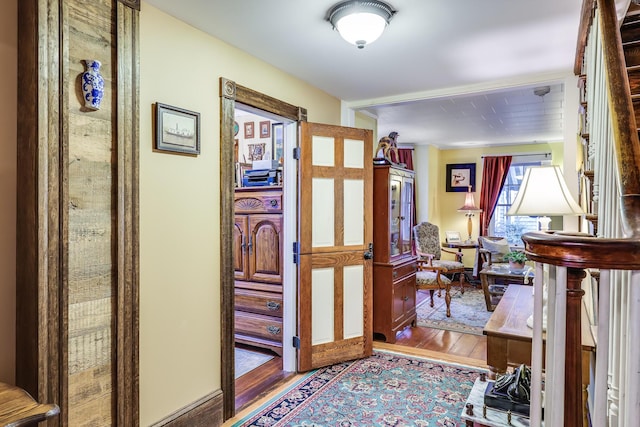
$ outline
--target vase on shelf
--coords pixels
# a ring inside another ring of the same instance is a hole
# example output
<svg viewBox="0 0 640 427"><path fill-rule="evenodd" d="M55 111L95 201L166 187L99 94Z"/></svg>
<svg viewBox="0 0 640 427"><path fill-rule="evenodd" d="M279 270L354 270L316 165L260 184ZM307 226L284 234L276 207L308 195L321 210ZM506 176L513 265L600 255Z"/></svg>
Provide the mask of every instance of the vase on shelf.
<svg viewBox="0 0 640 427"><path fill-rule="evenodd" d="M84 103L85 107L92 110L99 110L104 93L104 79L100 73L101 62L97 60L89 59L84 61L87 68L86 70L82 75L82 87Z"/></svg>

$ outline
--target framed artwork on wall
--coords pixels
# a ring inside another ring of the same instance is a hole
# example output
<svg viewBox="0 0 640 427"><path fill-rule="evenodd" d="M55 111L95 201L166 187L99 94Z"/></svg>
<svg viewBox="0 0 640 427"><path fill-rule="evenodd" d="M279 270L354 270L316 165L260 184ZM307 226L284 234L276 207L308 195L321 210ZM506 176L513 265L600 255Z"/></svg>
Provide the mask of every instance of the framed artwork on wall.
<svg viewBox="0 0 640 427"><path fill-rule="evenodd" d="M470 185L472 193L476 191L475 187L476 163L466 163L464 164L446 164L446 175L445 179L446 183L446 192L467 192Z"/></svg>
<svg viewBox="0 0 640 427"><path fill-rule="evenodd" d="M250 139L254 138L254 122L245 122L244 125L244 138L246 139Z"/></svg>
<svg viewBox="0 0 640 427"><path fill-rule="evenodd" d="M197 155L200 153L200 113L160 103L155 103L155 144L154 149L159 151Z"/></svg>
<svg viewBox="0 0 640 427"><path fill-rule="evenodd" d="M271 135L271 122L269 121L261 121L260 123L259 121L260 138L269 138Z"/></svg>

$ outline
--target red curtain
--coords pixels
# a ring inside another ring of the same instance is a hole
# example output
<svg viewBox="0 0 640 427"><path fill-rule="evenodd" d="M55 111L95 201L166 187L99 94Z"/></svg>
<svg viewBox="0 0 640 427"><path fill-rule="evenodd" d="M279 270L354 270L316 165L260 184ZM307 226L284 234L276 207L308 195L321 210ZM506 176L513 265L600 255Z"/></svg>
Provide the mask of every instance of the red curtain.
<svg viewBox="0 0 640 427"><path fill-rule="evenodd" d="M413 149L409 149L399 148L398 151L398 157L399 157L397 161L399 163L404 163L406 164L406 168L410 170L414 170L413 165L412 155L413 153Z"/></svg>
<svg viewBox="0 0 640 427"><path fill-rule="evenodd" d="M414 170L413 159L413 149L408 149L398 148L398 163L402 163L406 164L406 169L410 170ZM414 181L412 206L413 206L411 229L411 231L416 224L417 217L416 196L416 190L415 181ZM415 249L415 242L413 242L413 246L412 251L414 256L416 254Z"/></svg>
<svg viewBox="0 0 640 427"><path fill-rule="evenodd" d="M485 236L488 234L489 224L493 214L501 191L507 176L512 159L512 156L498 156L494 157L485 157L483 160L483 166L482 185L480 195L480 208L482 211L480 214L480 235Z"/></svg>

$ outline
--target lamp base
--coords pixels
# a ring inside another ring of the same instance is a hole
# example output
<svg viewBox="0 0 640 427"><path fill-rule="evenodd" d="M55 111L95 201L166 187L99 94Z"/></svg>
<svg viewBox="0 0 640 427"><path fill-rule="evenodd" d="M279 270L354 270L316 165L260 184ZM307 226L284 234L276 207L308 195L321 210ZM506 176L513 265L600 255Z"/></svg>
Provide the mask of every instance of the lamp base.
<svg viewBox="0 0 640 427"><path fill-rule="evenodd" d="M537 218L540 225L540 230L543 231L547 231L549 230L549 226L551 222L551 218L547 216L541 216Z"/></svg>

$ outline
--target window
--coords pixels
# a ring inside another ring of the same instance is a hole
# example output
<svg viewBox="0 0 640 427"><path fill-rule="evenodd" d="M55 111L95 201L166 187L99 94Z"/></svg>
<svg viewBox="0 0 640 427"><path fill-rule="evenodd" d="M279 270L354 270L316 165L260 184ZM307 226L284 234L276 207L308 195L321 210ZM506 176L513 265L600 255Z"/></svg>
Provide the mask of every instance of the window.
<svg viewBox="0 0 640 427"><path fill-rule="evenodd" d="M525 170L531 166L539 166L542 162L537 162L519 163L511 165L490 223L490 235L505 237L511 246L522 246L523 244L521 237L525 233L538 230L538 222L536 217L524 216L507 216L507 212L510 208L518 192L523 179Z"/></svg>

